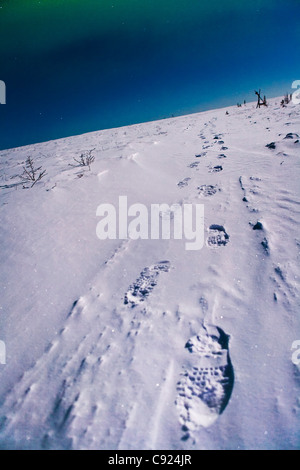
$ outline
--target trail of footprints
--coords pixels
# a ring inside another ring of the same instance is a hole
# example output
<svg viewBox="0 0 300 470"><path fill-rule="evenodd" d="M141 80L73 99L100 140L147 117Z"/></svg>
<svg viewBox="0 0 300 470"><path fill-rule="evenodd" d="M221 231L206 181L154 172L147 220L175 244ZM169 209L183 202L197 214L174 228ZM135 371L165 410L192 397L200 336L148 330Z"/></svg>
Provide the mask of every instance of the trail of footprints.
<svg viewBox="0 0 300 470"><path fill-rule="evenodd" d="M207 427L212 425L227 406L233 389L234 375L228 349L229 337L219 328L211 326L205 328L196 336L190 339L186 344L186 348L192 356L191 366L185 369L177 384L177 396L175 404L178 410L179 418L183 433L182 440L187 440L201 427ZM154 265L145 268L135 282L129 288L124 297L124 304L129 305L133 308L145 301L157 284L160 274L169 272L171 264L167 261L162 261ZM210 243L220 244L227 243L228 236L223 226L212 226L209 230L218 232L218 236L211 235ZM207 315L208 307L207 301L201 297L200 302L203 313Z"/></svg>
<svg viewBox="0 0 300 470"><path fill-rule="evenodd" d="M188 340L185 347L192 356L189 366L185 368L177 384L177 397L175 402L179 415L179 419L183 433L182 440L187 440L202 427L207 427L212 425L227 406L233 389L234 375L228 348L229 338L222 329L212 326L207 326L197 335ZM145 301L157 284L160 274L170 272L170 261L162 261L154 265L144 268L135 282L129 288L124 297L124 304L129 305L133 308ZM221 234L221 242L217 239L215 243L223 243L222 237L226 238L227 234L222 226L214 226L210 229ZM200 304L205 316L208 312L208 304L205 298L200 298Z"/></svg>
<svg viewBox="0 0 300 470"><path fill-rule="evenodd" d="M207 151L195 154L195 158L199 159L201 158L206 156L208 149L212 149L216 145L220 145L220 151L228 150L228 147L224 146L223 134L214 135L212 142L206 139L205 135L203 133L205 129L202 129L199 136L204 142L203 143L208 145L202 145L202 150L207 150ZM219 172L223 170L223 165L216 165L214 166L210 165L208 171L211 173L215 173ZM194 161L189 164L188 168L196 169L198 171L198 167L201 161L197 160L199 161ZM220 159L224 159L228 157L224 153L220 153L217 158ZM177 186L183 187L184 185L182 184L187 178L183 182L179 182ZM210 124L213 129L215 126L211 121ZM209 123L206 123L206 129Z"/></svg>
<svg viewBox="0 0 300 470"><path fill-rule="evenodd" d="M192 356L192 365L185 370L177 385L177 394L176 405L179 411L179 417L183 433L183 439L187 439L201 426L210 426L224 410L229 400L233 385L233 373L228 350L228 337L220 328L214 328L213 333L205 329L196 336L190 339L185 346ZM81 342L81 353L67 359L67 363L57 362L56 373L61 369L61 387L54 401L52 411L48 418L50 435L44 435L43 448L49 447L48 440L53 442L58 438L62 437L65 429L77 418L77 414L74 410L80 406L81 397L80 378L83 373L84 382L88 381L93 382L93 378L102 362L104 344L101 339L103 332L91 331L84 325L85 335L82 331ZM142 270L135 282L130 285L124 296L124 304L130 308L134 308L143 304L155 288L162 273L168 273L171 268L169 261L163 260ZM38 388L42 394L48 378L42 378L41 370L45 357L40 360L20 381L17 385L16 391L25 388L24 397L30 396L31 386L30 381L37 382ZM222 225L211 225L208 232L207 247L215 248L228 244L229 236ZM69 337L73 329L71 324L81 318L81 312L84 308L79 301L75 301L68 316L66 326L60 333L61 339L66 333L73 349L73 341ZM211 197L221 190L217 185L202 185L197 188L199 196ZM58 338L45 352L48 359L57 359L56 349L61 342ZM125 244L117 250L106 264L113 264L118 253L126 248ZM187 187L191 178L187 177L178 183L179 188ZM210 170L216 172L223 170L222 165L217 165ZM91 410L90 423L91 427L94 418L96 408ZM23 403L16 402L12 408L16 411ZM95 364L87 364L87 355L91 363L91 358L95 356ZM5 428L8 423L10 429L13 424L12 417L7 424L1 423ZM220 135L215 137L220 145L224 143ZM206 151L195 156L199 159L206 156ZM89 344L95 344L97 351L90 350ZM200 160L190 165L191 168L198 167ZM30 403L24 407L29 410L34 405ZM66 447L70 446L71 442L65 442ZM13 393L8 401L15 398ZM98 336L98 340L94 342L93 338ZM220 156L220 158L226 158L225 154ZM70 391L74 388L74 395ZM208 308L205 302L205 311ZM72 386L78 382L77 387ZM84 404L85 408L90 405Z"/></svg>
<svg viewBox="0 0 300 470"><path fill-rule="evenodd" d="M229 236L225 229L222 225L212 224L208 230L208 236L206 244L209 248L216 248L226 246L229 241ZM203 197L205 198L215 196L221 189L215 184L204 184L197 187L198 197ZM204 149L211 147L215 144L222 146L220 150L225 150L228 148L224 146L223 134L212 134L214 135L212 144L207 146L203 146ZM203 152L195 155L198 160L193 162L188 165L189 168L195 168L197 169L201 162L200 158L205 157L208 152ZM223 170L223 166L219 164L215 165L211 164L208 168L208 173L218 173ZM187 186L191 180L191 177L186 177L176 185L180 188L183 188ZM199 137L206 143L210 143L203 134L204 128L200 133ZM224 153L220 153L217 157L219 159L224 159L228 157ZM211 122L205 124L207 129L208 124L210 124L212 128L216 128L214 124ZM242 181L240 178L240 183L242 187Z"/></svg>
<svg viewBox="0 0 300 470"><path fill-rule="evenodd" d="M234 375L228 348L229 338L221 328L210 326L204 328L198 335L191 338L185 346L191 355L190 366L186 367L177 384L177 393L176 404L183 433L182 440L187 440L202 427L211 426L225 409L229 401L233 389ZM207 246L212 249L226 246L229 241L229 236L223 225L213 224L208 228ZM212 197L222 190L217 185L204 184L197 187L199 197ZM215 143L222 145L221 151L227 150L222 139L222 134L217 134L214 138ZM219 164L209 166L209 173L217 173L223 170L223 166ZM208 305L206 299L201 298L200 302L204 316L208 313ZM198 168L200 160L190 164L189 168ZM222 159L228 158L224 153L220 153L217 158ZM199 159L206 156L206 152L194 156ZM188 180L187 178L177 185L183 187ZM200 138L205 139L204 135L200 133ZM209 148L210 145L202 148Z"/></svg>
<svg viewBox="0 0 300 470"><path fill-rule="evenodd" d="M244 195L243 199L242 199L250 213L257 213L259 212L255 205L256 198L260 196L261 191L260 186L261 178L253 176L248 177L244 177L240 176L239 183ZM249 221L249 225L252 226L252 229L258 232L260 238L260 243L266 255L270 255L270 248L268 239L266 235L265 229L262 222L258 221L254 224Z"/></svg>

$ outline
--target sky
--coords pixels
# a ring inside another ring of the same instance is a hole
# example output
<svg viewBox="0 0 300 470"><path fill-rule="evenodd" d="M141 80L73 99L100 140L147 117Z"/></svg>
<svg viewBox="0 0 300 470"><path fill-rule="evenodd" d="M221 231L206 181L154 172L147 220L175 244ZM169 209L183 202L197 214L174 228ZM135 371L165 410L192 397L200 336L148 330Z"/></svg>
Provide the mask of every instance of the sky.
<svg viewBox="0 0 300 470"><path fill-rule="evenodd" d="M0 150L103 129L117 127L234 105L239 102L255 100L254 90L261 88L268 97L280 96L291 91L292 82L300 79L300 0L77 0L0 0L0 79L6 83L6 104L0 104Z"/></svg>

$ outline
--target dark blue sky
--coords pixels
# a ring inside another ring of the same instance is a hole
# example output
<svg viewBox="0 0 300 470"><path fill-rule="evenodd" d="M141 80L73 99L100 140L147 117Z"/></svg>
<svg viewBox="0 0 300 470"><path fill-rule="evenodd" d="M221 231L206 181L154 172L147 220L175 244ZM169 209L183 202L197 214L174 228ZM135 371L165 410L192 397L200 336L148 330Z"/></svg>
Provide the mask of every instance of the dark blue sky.
<svg viewBox="0 0 300 470"><path fill-rule="evenodd" d="M0 105L0 149L8 148L101 129L120 126L235 104L239 101L255 99L254 90L260 87L269 97L291 92L291 83L300 78L300 2L295 0L225 0L159 0L88 0L84 1L74 0L0 0L0 79L5 81L7 88L7 105Z"/></svg>

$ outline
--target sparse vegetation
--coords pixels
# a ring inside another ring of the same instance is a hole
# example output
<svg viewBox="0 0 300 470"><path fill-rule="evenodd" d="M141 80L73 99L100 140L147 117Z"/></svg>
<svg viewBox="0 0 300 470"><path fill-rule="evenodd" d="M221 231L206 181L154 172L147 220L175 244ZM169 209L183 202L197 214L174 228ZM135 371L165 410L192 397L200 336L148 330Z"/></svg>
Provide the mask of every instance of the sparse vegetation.
<svg viewBox="0 0 300 470"><path fill-rule="evenodd" d="M46 175L46 170L42 170L42 166L41 166L35 169L33 160L30 156L26 159L25 166L23 166L23 174L18 176L21 178L23 184L23 188L27 188L28 187L24 185L29 183L31 188Z"/></svg>
<svg viewBox="0 0 300 470"><path fill-rule="evenodd" d="M292 102L292 94L289 95L287 92L286 94L283 99L282 98L281 105L282 107L286 107L286 105L288 105L291 100Z"/></svg>
<svg viewBox="0 0 300 470"><path fill-rule="evenodd" d="M92 152L96 149L92 149L92 150L85 151L85 152L81 154L79 159L73 158L75 162L79 164L79 166L86 167L88 167L90 171L90 167L91 165L95 160L95 156L92 155Z"/></svg>

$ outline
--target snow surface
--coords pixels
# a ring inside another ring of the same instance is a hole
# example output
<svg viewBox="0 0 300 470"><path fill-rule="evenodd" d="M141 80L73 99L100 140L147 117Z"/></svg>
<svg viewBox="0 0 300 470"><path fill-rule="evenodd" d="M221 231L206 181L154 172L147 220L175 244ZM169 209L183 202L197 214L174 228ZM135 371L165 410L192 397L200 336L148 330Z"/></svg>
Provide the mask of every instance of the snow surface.
<svg viewBox="0 0 300 470"><path fill-rule="evenodd" d="M0 447L7 449L297 449L300 442L300 370L292 361L292 343L300 338L299 310L300 200L299 184L300 152L300 107L291 103L282 109L278 100L271 100L268 108L255 109L255 104L225 109L82 135L0 152L1 162L1 253L0 340L6 344L6 365L0 365ZM185 240L99 240L96 235L98 205L104 203L118 204L118 197L126 195L129 203L205 204L205 245L200 251L186 251ZM48 174L31 189L23 189L18 176L28 155ZM81 153L94 148L95 161L90 170L74 166ZM275 149L265 146L275 142Z"/></svg>

